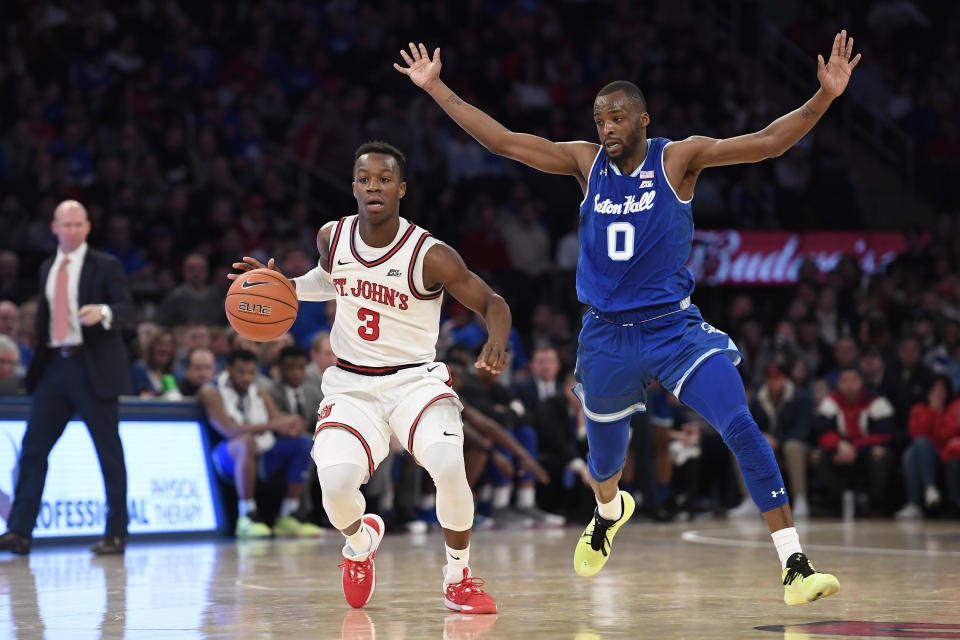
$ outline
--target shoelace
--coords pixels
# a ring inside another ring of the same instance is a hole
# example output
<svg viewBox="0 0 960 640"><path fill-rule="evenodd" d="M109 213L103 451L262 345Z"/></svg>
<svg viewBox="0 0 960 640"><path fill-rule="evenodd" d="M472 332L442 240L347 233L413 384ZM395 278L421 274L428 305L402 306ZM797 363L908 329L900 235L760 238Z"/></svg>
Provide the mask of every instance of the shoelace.
<svg viewBox="0 0 960 640"><path fill-rule="evenodd" d="M607 535L608 529L617 521L608 520L595 513L594 520L594 527L590 537L590 542L591 548L595 551L600 551L604 557L608 555L607 549L610 545ZM580 537L587 537L586 532Z"/></svg>
<svg viewBox="0 0 960 640"><path fill-rule="evenodd" d="M345 559L343 563L337 566L340 568L346 567L348 571L348 578L355 584L360 585L366 582L373 571L372 562L370 559L363 561L356 561Z"/></svg>
<svg viewBox="0 0 960 640"><path fill-rule="evenodd" d="M447 584L447 589L451 591L457 597L474 593L483 593L481 588L485 583L484 579L475 577L466 578L458 583Z"/></svg>
<svg viewBox="0 0 960 640"><path fill-rule="evenodd" d="M786 586L792 584L797 577L807 578L817 572L812 564L805 556L801 556L795 563L788 563L787 572L782 583Z"/></svg>

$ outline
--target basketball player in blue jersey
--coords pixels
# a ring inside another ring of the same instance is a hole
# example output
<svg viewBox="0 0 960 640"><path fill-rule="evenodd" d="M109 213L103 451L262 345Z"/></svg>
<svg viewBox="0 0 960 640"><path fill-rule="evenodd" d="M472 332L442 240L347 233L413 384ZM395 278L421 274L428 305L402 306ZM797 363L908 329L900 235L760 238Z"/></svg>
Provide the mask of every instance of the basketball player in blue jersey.
<svg viewBox="0 0 960 640"><path fill-rule="evenodd" d="M752 498L763 514L780 557L786 604L802 604L833 594L840 588L835 576L817 572L802 551L775 456L748 410L743 383L735 367L742 358L730 337L704 321L697 307L690 302L695 280L685 267L693 237L691 203L698 174L707 167L756 162L783 154L812 128L835 98L843 92L861 55L852 58L853 42L844 31L836 35L828 62L818 55L819 89L806 103L757 132L728 139L695 136L676 142L645 136L650 119L642 92L631 82L616 81L599 90L592 110L601 145L582 141L557 143L512 131L458 97L440 79L441 62L438 48L431 57L423 43L400 53L406 65L393 66L430 95L456 123L490 151L548 173L571 175L578 180L585 196L580 205L580 257L577 273L578 300L589 306L580 332L575 389L587 417L589 468L598 506L575 549L574 568L582 576L594 576L606 563L614 535L635 511L633 497L617 488L627 449L630 415L645 410L646 386L654 379L710 422L735 454Z"/></svg>

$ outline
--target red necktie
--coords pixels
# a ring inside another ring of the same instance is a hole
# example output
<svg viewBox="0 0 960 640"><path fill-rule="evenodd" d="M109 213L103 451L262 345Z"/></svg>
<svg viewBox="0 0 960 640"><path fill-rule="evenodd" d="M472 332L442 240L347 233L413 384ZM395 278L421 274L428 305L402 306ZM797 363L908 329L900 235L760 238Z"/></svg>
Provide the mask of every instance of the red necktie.
<svg viewBox="0 0 960 640"><path fill-rule="evenodd" d="M69 260L65 255L58 270L54 294L53 317L53 340L57 343L62 344L67 335L69 327L68 282L68 264Z"/></svg>

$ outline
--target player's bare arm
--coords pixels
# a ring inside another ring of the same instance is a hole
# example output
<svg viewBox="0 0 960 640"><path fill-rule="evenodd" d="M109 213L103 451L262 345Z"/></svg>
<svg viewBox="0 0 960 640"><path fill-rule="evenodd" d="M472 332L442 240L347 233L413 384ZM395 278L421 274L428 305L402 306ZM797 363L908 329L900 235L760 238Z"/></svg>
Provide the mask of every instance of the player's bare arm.
<svg viewBox="0 0 960 640"><path fill-rule="evenodd" d="M821 117L834 99L843 93L849 81L852 71L862 58L859 53L851 59L854 41L843 29L835 38L829 60L825 63L822 55L818 55L818 77L821 87L804 105L782 116L760 131L727 139L716 139L700 136L694 136L668 146L664 151L664 164L668 179L681 199L691 199L696 180L700 172L706 167L758 162L781 155L807 134Z"/></svg>
<svg viewBox="0 0 960 640"><path fill-rule="evenodd" d="M424 257L423 270L424 285L431 291L443 286L457 300L483 317L488 333L488 339L474 365L479 368L485 368L495 373L503 372L508 363L507 346L512 320L510 310L504 299L493 291L485 282L467 268L461 257L455 250L444 244L435 244L429 249Z"/></svg>
<svg viewBox="0 0 960 640"><path fill-rule="evenodd" d="M331 237L335 224L326 224L318 231L317 235L316 244L319 255L319 261L318 266L326 271L325 265L329 262L329 256Z"/></svg>
<svg viewBox="0 0 960 640"><path fill-rule="evenodd" d="M547 173L575 176L585 190L591 166L599 148L597 144L581 141L556 143L534 135L513 132L482 111L460 99L439 77L441 68L440 51L438 47L431 58L424 44L415 45L412 41L409 45L410 53L402 49L401 54L407 67L394 63L395 70L408 76L415 85L425 90L455 122L488 150L495 154L510 158Z"/></svg>

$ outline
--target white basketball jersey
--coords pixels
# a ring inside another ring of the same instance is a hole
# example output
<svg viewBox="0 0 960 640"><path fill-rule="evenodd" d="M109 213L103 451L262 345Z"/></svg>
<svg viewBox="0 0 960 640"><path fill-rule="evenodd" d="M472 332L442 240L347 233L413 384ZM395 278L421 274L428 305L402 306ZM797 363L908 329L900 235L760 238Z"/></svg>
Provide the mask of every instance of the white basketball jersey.
<svg viewBox="0 0 960 640"><path fill-rule="evenodd" d="M335 319L330 336L331 348L338 358L361 368L389 367L434 361L436 353L443 289L427 291L422 279L423 257L428 249L439 242L424 229L401 218L397 236L389 246L381 248L368 247L361 240L358 228L358 214L341 219L331 231L331 245L327 271L337 291L337 305Z"/></svg>

